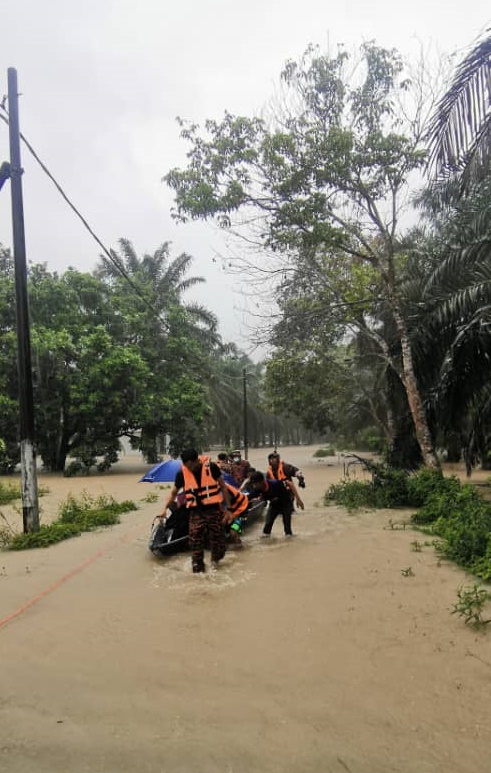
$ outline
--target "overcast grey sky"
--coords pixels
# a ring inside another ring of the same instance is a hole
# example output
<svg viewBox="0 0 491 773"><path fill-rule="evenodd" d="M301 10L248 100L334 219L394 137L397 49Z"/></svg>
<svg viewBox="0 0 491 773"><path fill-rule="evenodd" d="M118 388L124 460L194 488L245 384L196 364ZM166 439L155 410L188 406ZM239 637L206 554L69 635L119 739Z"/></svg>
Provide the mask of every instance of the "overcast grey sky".
<svg viewBox="0 0 491 773"><path fill-rule="evenodd" d="M198 299L219 316L222 337L242 343L247 324L232 277L224 275L212 256L223 251L223 242L217 230L203 223L175 226L170 217L172 194L160 180L169 168L183 164L186 146L179 138L176 115L202 122L207 117L220 118L224 110L247 115L260 112L271 96L284 60L299 57L311 41L325 47L345 43L349 49L372 37L382 44L398 48L405 55L417 57L421 45L431 45L446 54L468 46L489 24L489 3L481 0L463 4L446 0L347 0L335 3L324 0L251 0L241 4L223 0L83 0L1 0L0 95L7 91L7 67L16 67L19 80L21 129L107 247L116 247L119 237L130 238L139 254L153 251L165 240L173 241L173 256L185 251L194 255L193 274L205 276L208 284L198 292ZM62 271L71 265L80 270L93 270L101 250L68 208L50 182L23 147L25 221L28 261L46 262L50 270ZM8 184L0 194L0 242L11 247L10 193ZM8 158L8 129L0 122L0 162Z"/></svg>

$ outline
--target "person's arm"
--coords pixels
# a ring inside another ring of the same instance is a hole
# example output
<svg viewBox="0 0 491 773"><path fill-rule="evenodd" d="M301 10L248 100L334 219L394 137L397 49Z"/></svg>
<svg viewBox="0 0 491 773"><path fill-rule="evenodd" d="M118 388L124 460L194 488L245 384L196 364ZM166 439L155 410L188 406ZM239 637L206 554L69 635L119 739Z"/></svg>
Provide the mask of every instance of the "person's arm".
<svg viewBox="0 0 491 773"><path fill-rule="evenodd" d="M220 489L228 509L231 505L231 501L229 492L222 477L220 476L217 480Z"/></svg>
<svg viewBox="0 0 491 773"><path fill-rule="evenodd" d="M163 512L157 517L163 518L166 517L166 512L172 503L176 498L178 493L178 489L174 484L171 490L163 508Z"/></svg>
<svg viewBox="0 0 491 773"><path fill-rule="evenodd" d="M292 480L288 480L290 481L286 481L287 488L293 493L295 501L296 506L302 510L304 510L304 504L299 495L296 487Z"/></svg>
<svg viewBox="0 0 491 773"><path fill-rule="evenodd" d="M298 471L297 467L291 464L285 462L284 461L283 466L284 471L288 478L292 478L296 476Z"/></svg>
<svg viewBox="0 0 491 773"><path fill-rule="evenodd" d="M240 491L243 491L249 485L250 481L250 476L246 477L242 483L239 488Z"/></svg>
<svg viewBox="0 0 491 773"><path fill-rule="evenodd" d="M227 508L223 516L222 523L225 524L233 523L234 517L230 510L231 504L230 495L228 490L222 477L220 476L217 481Z"/></svg>

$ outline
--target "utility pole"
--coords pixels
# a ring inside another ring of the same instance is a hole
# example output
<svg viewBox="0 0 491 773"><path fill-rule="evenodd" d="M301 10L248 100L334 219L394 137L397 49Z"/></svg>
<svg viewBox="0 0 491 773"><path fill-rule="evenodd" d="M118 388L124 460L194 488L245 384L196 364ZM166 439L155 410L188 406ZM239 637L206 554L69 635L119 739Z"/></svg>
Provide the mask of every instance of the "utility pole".
<svg viewBox="0 0 491 773"><path fill-rule="evenodd" d="M246 368L243 368L243 423L244 445L244 456L245 460L248 460L248 449L249 445L248 438L248 416L247 393L247 377Z"/></svg>
<svg viewBox="0 0 491 773"><path fill-rule="evenodd" d="M25 533L39 530L39 513L36 462L34 446L34 409L27 281L27 271L22 186L22 173L20 149L17 72L14 68L8 68L8 93L11 191L12 209L13 247L15 271L17 334L17 348L20 414L21 484L23 519L23 529Z"/></svg>

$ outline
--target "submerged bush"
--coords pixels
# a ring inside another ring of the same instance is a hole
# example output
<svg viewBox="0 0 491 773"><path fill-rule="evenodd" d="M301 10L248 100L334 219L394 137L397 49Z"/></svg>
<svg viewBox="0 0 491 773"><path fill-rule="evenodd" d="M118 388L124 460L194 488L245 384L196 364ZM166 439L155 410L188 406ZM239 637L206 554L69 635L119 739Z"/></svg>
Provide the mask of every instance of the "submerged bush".
<svg viewBox="0 0 491 773"><path fill-rule="evenodd" d="M327 448L320 448L315 451L312 456L315 458L322 458L336 455L336 451L334 448L330 447L325 447Z"/></svg>
<svg viewBox="0 0 491 773"><path fill-rule="evenodd" d="M408 473L401 470L394 470L378 464L367 463L372 476L372 481L354 481L346 480L338 484L331 485L323 498L326 505L335 502L350 509L354 509L363 507L374 508L403 507L408 505L408 491L407 487Z"/></svg>
<svg viewBox="0 0 491 773"><path fill-rule="evenodd" d="M10 484L5 484L0 481L0 505L7 504L21 497L20 483Z"/></svg>
<svg viewBox="0 0 491 773"><path fill-rule="evenodd" d="M429 524L433 523L442 517L448 517L455 513L459 513L478 503L483 501L478 491L472 486L468 484L462 485L457 479L449 479L449 485L442 484L441 489L435 489L429 492L427 497L419 511L412 516L413 523L420 524Z"/></svg>
<svg viewBox="0 0 491 773"><path fill-rule="evenodd" d="M377 508L420 507L411 517L411 522L425 532L439 537L438 552L443 556L466 568L486 582L491 582L491 503L486 502L476 488L469 484L461 484L456 477L444 478L439 472L423 469L410 475L400 471L394 471L381 466L371 465L372 482L346 481L331 486L325 494L324 503L328 505L335 502L351 510L359 508Z"/></svg>
<svg viewBox="0 0 491 773"><path fill-rule="evenodd" d="M373 508L377 506L375 502L376 499L374 487L371 483L359 481L344 481L338 484L332 484L324 495L324 504L328 505L334 502L351 510L364 507Z"/></svg>
<svg viewBox="0 0 491 773"><path fill-rule="evenodd" d="M70 495L59 507L59 518L51 524L43 526L36 532L15 535L9 540L8 548L12 550L21 550L39 547L44 547L98 528L119 523L119 514L137 509L136 503L127 500L119 503L111 497L105 496L94 498L85 493L79 501Z"/></svg>
<svg viewBox="0 0 491 773"><path fill-rule="evenodd" d="M12 483L6 484L0 481L0 505L8 504L16 500L21 498L22 494L21 489L21 485L19 481ZM42 496L49 492L48 487L38 486L38 496Z"/></svg>
<svg viewBox="0 0 491 773"><path fill-rule="evenodd" d="M461 488L461 483L456 477L444 478L440 472L427 468L423 468L410 476L407 481L408 501L409 506L414 507L422 507L427 501L429 496L434 493L454 493Z"/></svg>

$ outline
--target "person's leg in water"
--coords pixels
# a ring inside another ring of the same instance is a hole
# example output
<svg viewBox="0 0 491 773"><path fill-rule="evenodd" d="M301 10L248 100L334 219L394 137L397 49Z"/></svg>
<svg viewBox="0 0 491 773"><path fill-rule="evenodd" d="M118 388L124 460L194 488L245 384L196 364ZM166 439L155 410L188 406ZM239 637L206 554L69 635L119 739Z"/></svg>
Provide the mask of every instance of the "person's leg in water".
<svg viewBox="0 0 491 773"><path fill-rule="evenodd" d="M283 520L283 524L285 536L293 536L291 522L292 518L293 506L292 502L291 506L287 505L284 505L282 514Z"/></svg>
<svg viewBox="0 0 491 773"><path fill-rule="evenodd" d="M192 567L193 573L205 572L204 555L204 546L206 526L205 516L197 510L191 510L189 520L189 542L192 553Z"/></svg>
<svg viewBox="0 0 491 773"><path fill-rule="evenodd" d="M265 524L263 530L263 535L268 536L270 535L275 521L277 516L278 516L279 512L273 504L270 504L266 518Z"/></svg>
<svg viewBox="0 0 491 773"><path fill-rule="evenodd" d="M222 522L223 515L221 510L217 509L212 511L206 516L207 518L208 531L211 553L211 560L215 566L223 557L226 551L225 531Z"/></svg>

